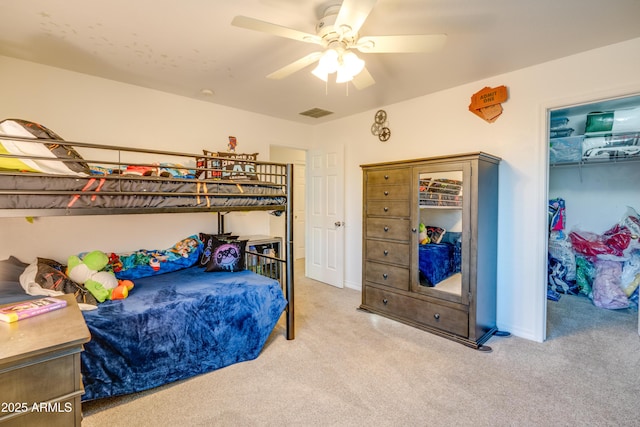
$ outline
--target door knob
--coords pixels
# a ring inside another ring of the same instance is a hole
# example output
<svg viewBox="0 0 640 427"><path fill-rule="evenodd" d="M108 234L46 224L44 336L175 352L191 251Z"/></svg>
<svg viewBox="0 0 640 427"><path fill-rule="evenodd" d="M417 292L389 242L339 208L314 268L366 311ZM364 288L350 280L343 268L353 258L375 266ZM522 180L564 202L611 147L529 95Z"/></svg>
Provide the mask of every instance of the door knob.
<svg viewBox="0 0 640 427"><path fill-rule="evenodd" d="M340 227L344 225L344 222L340 221L337 221L333 224L337 227Z"/></svg>

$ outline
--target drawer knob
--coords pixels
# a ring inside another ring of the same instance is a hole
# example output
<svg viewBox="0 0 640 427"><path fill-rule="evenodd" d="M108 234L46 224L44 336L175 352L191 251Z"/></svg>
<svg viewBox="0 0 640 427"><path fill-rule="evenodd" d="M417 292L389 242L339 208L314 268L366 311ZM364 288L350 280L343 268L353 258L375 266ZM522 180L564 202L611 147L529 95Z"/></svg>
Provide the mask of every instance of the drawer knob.
<svg viewBox="0 0 640 427"><path fill-rule="evenodd" d="M388 302L388 301L385 297L382 301L385 306Z"/></svg>
<svg viewBox="0 0 640 427"><path fill-rule="evenodd" d="M385 226L384 229L385 232L388 232L389 231L389 227L387 226Z"/></svg>
<svg viewBox="0 0 640 427"><path fill-rule="evenodd" d="M416 234L417 230L416 228L412 228L411 230L414 234L415 232Z"/></svg>
<svg viewBox="0 0 640 427"><path fill-rule="evenodd" d="M383 277L386 281L388 277L388 274L387 273L383 273Z"/></svg>
<svg viewBox="0 0 640 427"><path fill-rule="evenodd" d="M384 175L384 179L387 180L389 179L389 175Z"/></svg>
<svg viewBox="0 0 640 427"><path fill-rule="evenodd" d="M388 212L389 208L385 206L384 209L383 207L384 212Z"/></svg>
<svg viewBox="0 0 640 427"><path fill-rule="evenodd" d="M434 318L437 322L438 321L440 320L440 316L439 313L435 313L437 314L434 314Z"/></svg>
<svg viewBox="0 0 640 427"><path fill-rule="evenodd" d="M388 250L384 250L383 252L384 256L388 256L388 252L389 254Z"/></svg>
<svg viewBox="0 0 640 427"><path fill-rule="evenodd" d="M389 192L388 191L384 191L384 195L387 196L388 196Z"/></svg>

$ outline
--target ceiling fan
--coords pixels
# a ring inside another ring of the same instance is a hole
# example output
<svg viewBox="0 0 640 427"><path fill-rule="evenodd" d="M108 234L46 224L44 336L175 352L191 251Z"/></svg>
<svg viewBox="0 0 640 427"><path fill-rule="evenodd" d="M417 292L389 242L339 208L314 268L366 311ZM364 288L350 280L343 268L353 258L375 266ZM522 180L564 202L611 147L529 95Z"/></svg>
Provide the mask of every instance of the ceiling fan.
<svg viewBox="0 0 640 427"><path fill-rule="evenodd" d="M322 80L327 81L329 74L336 73L336 82L341 83L351 81L357 89L364 89L376 82L366 69L364 62L352 50L357 50L362 53L398 53L429 52L440 48L444 43L446 38L445 34L420 35L360 36L359 31L376 3L376 0L345 0L340 4L330 5L325 10L323 16L316 26L316 33L312 34L245 16L236 16L232 21L232 25L243 28L263 32L282 37L322 46L323 50L311 53L268 75L269 79L282 79L316 62L318 66L311 72Z"/></svg>

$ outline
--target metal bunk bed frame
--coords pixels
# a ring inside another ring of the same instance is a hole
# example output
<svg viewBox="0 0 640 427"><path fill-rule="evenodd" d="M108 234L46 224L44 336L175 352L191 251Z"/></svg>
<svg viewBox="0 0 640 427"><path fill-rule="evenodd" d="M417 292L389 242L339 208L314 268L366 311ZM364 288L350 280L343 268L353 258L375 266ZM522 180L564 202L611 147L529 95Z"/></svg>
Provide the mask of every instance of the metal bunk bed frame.
<svg viewBox="0 0 640 427"><path fill-rule="evenodd" d="M282 189L279 193L253 195L220 193L213 191L200 192L134 191L64 190L0 189L0 196L77 196L79 192L83 197L92 196L122 197L120 196L165 197L185 196L216 199L217 197L238 198L256 197L277 198L284 197L285 201L281 203L258 206L217 206L213 203L205 206L157 207L136 207L118 208L100 207L71 209L67 207L63 208L12 209L0 208L0 217L24 217L168 213L218 212L218 233L224 233L224 214L235 211L281 211L285 218L284 260L248 251L248 256L269 258L268 263L277 262L279 271L283 270L280 265L285 264L284 285L281 276L279 279L288 302L286 309L286 338L292 341L295 337L293 227L293 165L253 160L241 160L253 165L258 180L244 181L215 178L177 178L116 175L111 176L93 175L84 178L94 177L119 181L136 180L167 182L175 181L202 184L215 188L219 185L232 184L239 186L246 184ZM139 155L149 155L196 160L215 161L219 166L229 161L229 157L221 157L179 152L56 140L24 138L4 135L0 135L0 139L39 144L61 144L65 146L89 150L103 150L117 153L117 160L103 160L68 158L56 158L0 153L0 158L53 161L71 163L80 161L89 165L109 166L120 171L124 166L158 167L158 163L144 162L125 162L122 158L124 153ZM0 181L5 176L80 178L75 176L0 170ZM211 173L223 174L224 170L219 167L208 167L181 165L176 169L196 170L196 175Z"/></svg>

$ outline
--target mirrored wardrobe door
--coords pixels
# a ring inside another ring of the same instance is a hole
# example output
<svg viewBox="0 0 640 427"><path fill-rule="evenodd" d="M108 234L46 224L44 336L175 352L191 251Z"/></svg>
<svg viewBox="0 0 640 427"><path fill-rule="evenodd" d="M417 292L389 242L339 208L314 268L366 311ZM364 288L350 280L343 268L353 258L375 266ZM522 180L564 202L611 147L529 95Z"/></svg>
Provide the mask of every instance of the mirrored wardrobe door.
<svg viewBox="0 0 640 427"><path fill-rule="evenodd" d="M466 302L468 285L465 261L468 256L468 249L463 242L468 242L468 217L465 213L465 207L469 205L465 198L469 196L464 164L451 164L445 167L439 166L416 168L415 194L417 202L417 223L412 225L417 228L417 238L414 244L417 265L412 283L412 291L455 302Z"/></svg>

